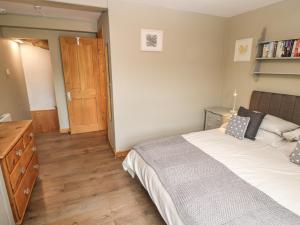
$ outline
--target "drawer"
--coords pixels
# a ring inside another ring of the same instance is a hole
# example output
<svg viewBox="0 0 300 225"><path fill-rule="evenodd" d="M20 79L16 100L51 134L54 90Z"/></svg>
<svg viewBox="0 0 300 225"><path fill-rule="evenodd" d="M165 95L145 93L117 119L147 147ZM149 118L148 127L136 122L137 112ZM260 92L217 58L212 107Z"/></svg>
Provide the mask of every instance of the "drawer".
<svg viewBox="0 0 300 225"><path fill-rule="evenodd" d="M220 127L222 124L221 122L215 121L207 121L206 125L205 126L205 130L215 129Z"/></svg>
<svg viewBox="0 0 300 225"><path fill-rule="evenodd" d="M207 126L206 124L205 130L207 130L216 129L220 127L221 126L219 126L208 124Z"/></svg>
<svg viewBox="0 0 300 225"><path fill-rule="evenodd" d="M206 125L211 127L218 128L222 125L222 122L220 121L207 121Z"/></svg>
<svg viewBox="0 0 300 225"><path fill-rule="evenodd" d="M34 186L35 181L38 175L39 166L37 156L38 155L34 154L27 169L24 177L21 182L19 187L16 192L14 196L14 198L18 213L20 218L22 218L24 214L29 201L32 190Z"/></svg>
<svg viewBox="0 0 300 225"><path fill-rule="evenodd" d="M207 112L207 120L212 121L217 121L221 123L222 121L222 116L221 115L217 115L217 114L211 112Z"/></svg>
<svg viewBox="0 0 300 225"><path fill-rule="evenodd" d="M35 151L34 143L32 140L31 142L24 152L21 158L14 169L13 170L10 176L10 179L12 190L15 192L20 182L26 171L28 165L32 157L34 151Z"/></svg>
<svg viewBox="0 0 300 225"><path fill-rule="evenodd" d="M6 162L9 173L11 173L14 168L18 162L24 152L24 150L23 141L21 137L20 139L17 143L8 154L6 157Z"/></svg>
<svg viewBox="0 0 300 225"><path fill-rule="evenodd" d="M33 129L32 124L25 132L23 136L23 144L26 149L27 145L31 142L32 139L33 141L34 136Z"/></svg>

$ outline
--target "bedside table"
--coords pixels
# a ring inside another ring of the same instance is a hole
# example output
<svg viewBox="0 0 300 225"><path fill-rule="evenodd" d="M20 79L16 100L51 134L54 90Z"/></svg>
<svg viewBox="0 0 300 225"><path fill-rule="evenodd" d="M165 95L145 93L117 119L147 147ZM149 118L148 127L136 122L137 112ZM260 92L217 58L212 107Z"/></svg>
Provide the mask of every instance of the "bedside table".
<svg viewBox="0 0 300 225"><path fill-rule="evenodd" d="M228 122L230 119L232 115L233 114L229 111L231 110L230 108L222 107L211 107L205 109L205 117L204 126L204 130L207 130L219 128L222 124Z"/></svg>

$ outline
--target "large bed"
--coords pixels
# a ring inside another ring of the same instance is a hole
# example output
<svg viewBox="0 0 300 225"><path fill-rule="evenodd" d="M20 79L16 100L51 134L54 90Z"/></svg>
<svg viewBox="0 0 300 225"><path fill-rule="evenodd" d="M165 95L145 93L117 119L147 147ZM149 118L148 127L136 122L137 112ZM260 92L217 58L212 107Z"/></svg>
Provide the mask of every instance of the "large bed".
<svg viewBox="0 0 300 225"><path fill-rule="evenodd" d="M225 175L230 177L228 183L225 178L213 183L204 177L205 182L192 185L193 179L186 182L192 188L198 187L202 190L208 189L206 196L207 201L200 200L189 208L182 209L179 202L187 202L187 194L181 193L184 188L178 188L174 190L165 184L167 180L172 183L177 183L172 178L172 173L168 173L167 177L163 178L153 162L147 161L147 157L140 154L139 147L132 149L122 164L124 169L130 173L132 177L137 176L155 204L166 223L170 225L180 225L203 224L211 225L222 224L264 225L283 224L296 225L300 224L300 166L290 162L289 156L296 146L295 142L280 141L273 145L257 138L255 141L247 139L240 140L225 134L225 128L222 127L218 129L198 132L183 135L173 140L178 143L171 146L193 146L192 152L195 156L195 165L209 163L216 161L222 170L226 170ZM253 91L249 109L268 113L298 124L300 123L300 98L295 96ZM236 200L234 196L239 196L239 188L235 195L225 197L221 196L213 197L209 196L209 189L215 189L214 195L227 193L223 189L234 188L236 184L241 190L242 195L250 193L250 198L266 198L257 205L247 202L247 198L240 197ZM234 207L239 207L238 200L244 201L242 206L253 207L253 213L242 218L244 212L250 213L246 209L242 211ZM152 145L153 142L145 143L141 146L145 148L152 146L162 146L174 139L163 139L159 141L160 145ZM184 175L189 180L196 171L190 170L190 174L174 174L174 179L182 180ZM172 149L166 147L160 157L167 159L167 152ZM177 153L172 152L170 160L175 159ZM269 212L269 203L274 212ZM199 171L206 167L198 166ZM214 174L209 171L203 171L207 174ZM268 205L261 207L260 203ZM279 218L264 218L269 216ZM197 161L198 155L201 160ZM233 213L231 218L228 214ZM220 199L225 202L220 203Z"/></svg>

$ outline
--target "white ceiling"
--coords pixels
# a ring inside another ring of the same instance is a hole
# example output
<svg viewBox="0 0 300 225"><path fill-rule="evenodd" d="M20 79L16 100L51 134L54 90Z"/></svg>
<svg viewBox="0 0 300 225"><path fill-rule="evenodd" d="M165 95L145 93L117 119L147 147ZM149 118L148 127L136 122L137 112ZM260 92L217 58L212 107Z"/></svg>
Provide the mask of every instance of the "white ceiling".
<svg viewBox="0 0 300 225"><path fill-rule="evenodd" d="M0 8L6 9L6 12L10 14L30 15L35 16L41 16L57 18L69 19L87 21L93 21L93 22L97 21L99 17L101 14L101 12L90 11L84 10L72 9L55 7L42 5L40 10L35 9L33 4L14 2L10 1L6 1L0 0Z"/></svg>
<svg viewBox="0 0 300 225"><path fill-rule="evenodd" d="M170 8L189 11L197 12L212 15L224 17L231 17L237 15L256 9L279 2L284 0L127 0L127 1L143 3Z"/></svg>
<svg viewBox="0 0 300 225"><path fill-rule="evenodd" d="M196 12L212 15L224 17L230 17L263 7L278 2L285 0L125 0L127 1L141 3L175 9ZM60 18L75 19L89 21L95 21L100 16L100 12L95 12L95 10L84 10L64 7L62 8L51 6L43 5L40 13L33 9L33 4L27 4L33 1L26 0L25 3L21 3L17 2L18 0L11 1L5 0L0 0L0 8L5 8L8 13L41 16ZM78 0L82 5L86 5L87 2L84 0ZM59 0L60 3L69 2L66 0ZM40 1L45 3L48 1Z"/></svg>

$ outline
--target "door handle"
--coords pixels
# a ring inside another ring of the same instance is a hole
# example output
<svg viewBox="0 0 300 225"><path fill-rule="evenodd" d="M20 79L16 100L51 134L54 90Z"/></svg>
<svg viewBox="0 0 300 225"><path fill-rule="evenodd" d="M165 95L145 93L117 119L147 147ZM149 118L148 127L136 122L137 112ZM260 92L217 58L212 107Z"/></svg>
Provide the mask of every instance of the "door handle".
<svg viewBox="0 0 300 225"><path fill-rule="evenodd" d="M71 92L67 92L67 98L68 102L71 102L72 101Z"/></svg>

